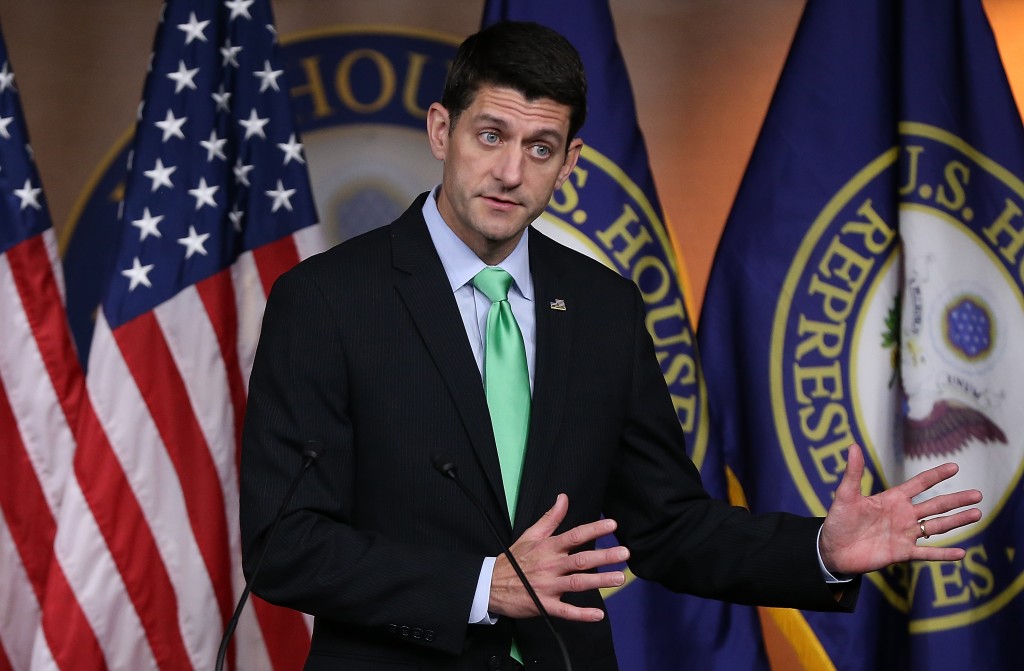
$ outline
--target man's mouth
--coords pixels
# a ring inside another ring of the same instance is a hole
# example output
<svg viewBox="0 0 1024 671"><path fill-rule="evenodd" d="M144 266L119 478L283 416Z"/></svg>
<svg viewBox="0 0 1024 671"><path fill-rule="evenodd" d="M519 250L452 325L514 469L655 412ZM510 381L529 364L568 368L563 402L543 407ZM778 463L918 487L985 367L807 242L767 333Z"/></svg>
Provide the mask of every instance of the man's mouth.
<svg viewBox="0 0 1024 671"><path fill-rule="evenodd" d="M495 196L484 195L483 197L491 207L498 210L507 211L511 210L518 206L518 202Z"/></svg>

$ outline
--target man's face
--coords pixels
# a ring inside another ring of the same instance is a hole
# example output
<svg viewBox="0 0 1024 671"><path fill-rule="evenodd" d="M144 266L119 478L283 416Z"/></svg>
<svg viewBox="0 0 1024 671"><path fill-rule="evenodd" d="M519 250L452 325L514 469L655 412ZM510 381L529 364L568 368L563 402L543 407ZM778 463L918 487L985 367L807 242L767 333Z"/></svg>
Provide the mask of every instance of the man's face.
<svg viewBox="0 0 1024 671"><path fill-rule="evenodd" d="M478 91L469 107L464 110L453 127L447 110L435 102L428 111L428 132L434 157L444 161L442 185L438 198L438 208L447 225L485 262L492 265L501 261L514 249L526 227L543 212L555 189L561 186L576 164L583 143L577 138L566 149L570 110L567 106L545 98L529 101L513 89L485 86Z"/></svg>

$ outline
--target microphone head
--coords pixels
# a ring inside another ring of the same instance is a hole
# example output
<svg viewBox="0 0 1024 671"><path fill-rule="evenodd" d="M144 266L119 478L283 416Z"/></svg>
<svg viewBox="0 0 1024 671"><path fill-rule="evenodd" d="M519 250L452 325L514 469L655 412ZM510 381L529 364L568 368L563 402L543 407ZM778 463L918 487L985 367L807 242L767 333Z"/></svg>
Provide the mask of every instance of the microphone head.
<svg viewBox="0 0 1024 671"><path fill-rule="evenodd" d="M319 440L311 439L306 441L304 450L302 454L304 458L310 460L310 462L315 461L319 457L323 450L323 445Z"/></svg>
<svg viewBox="0 0 1024 671"><path fill-rule="evenodd" d="M455 477L455 472L456 466L453 460L446 455L440 454L434 454L431 458L431 463L436 470L443 475L449 477Z"/></svg>

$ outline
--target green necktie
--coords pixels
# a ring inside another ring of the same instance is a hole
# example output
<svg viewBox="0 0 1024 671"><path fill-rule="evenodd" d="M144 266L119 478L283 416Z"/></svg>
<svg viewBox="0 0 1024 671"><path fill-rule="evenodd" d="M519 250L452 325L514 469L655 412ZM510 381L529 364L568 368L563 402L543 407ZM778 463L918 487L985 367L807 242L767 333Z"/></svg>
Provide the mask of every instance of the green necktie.
<svg viewBox="0 0 1024 671"><path fill-rule="evenodd" d="M473 285L493 301L487 317L484 365L484 384L499 459L510 518L514 518L530 417L531 391L524 341L508 300L508 293L513 278L501 268L489 267L479 272L473 279Z"/></svg>
<svg viewBox="0 0 1024 671"><path fill-rule="evenodd" d="M500 268L486 267L473 278L473 285L492 301L486 325L484 367L484 384L510 518L514 519L530 417L531 393L527 361L523 338L508 300L508 292L512 282L512 276ZM521 663L523 658L514 639L509 653L512 658Z"/></svg>

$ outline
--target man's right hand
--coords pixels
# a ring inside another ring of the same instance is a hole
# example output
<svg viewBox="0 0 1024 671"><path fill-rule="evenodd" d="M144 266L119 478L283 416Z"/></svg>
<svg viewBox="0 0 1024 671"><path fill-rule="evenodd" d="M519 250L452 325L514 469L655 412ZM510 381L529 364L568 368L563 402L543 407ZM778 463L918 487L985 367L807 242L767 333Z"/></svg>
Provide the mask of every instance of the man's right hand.
<svg viewBox="0 0 1024 671"><path fill-rule="evenodd" d="M550 616L575 621L600 621L604 616L602 609L577 607L563 602L560 597L567 592L578 592L623 585L625 577L622 571L589 572L594 569L623 562L629 558L629 550L623 546L571 553L573 549L615 531L617 524L613 519L603 519L576 527L556 536L551 536L564 519L568 509L568 495L559 494L554 505L511 546L511 550ZM492 576L488 611L493 615L520 618L538 616L539 612L506 556L498 555Z"/></svg>

